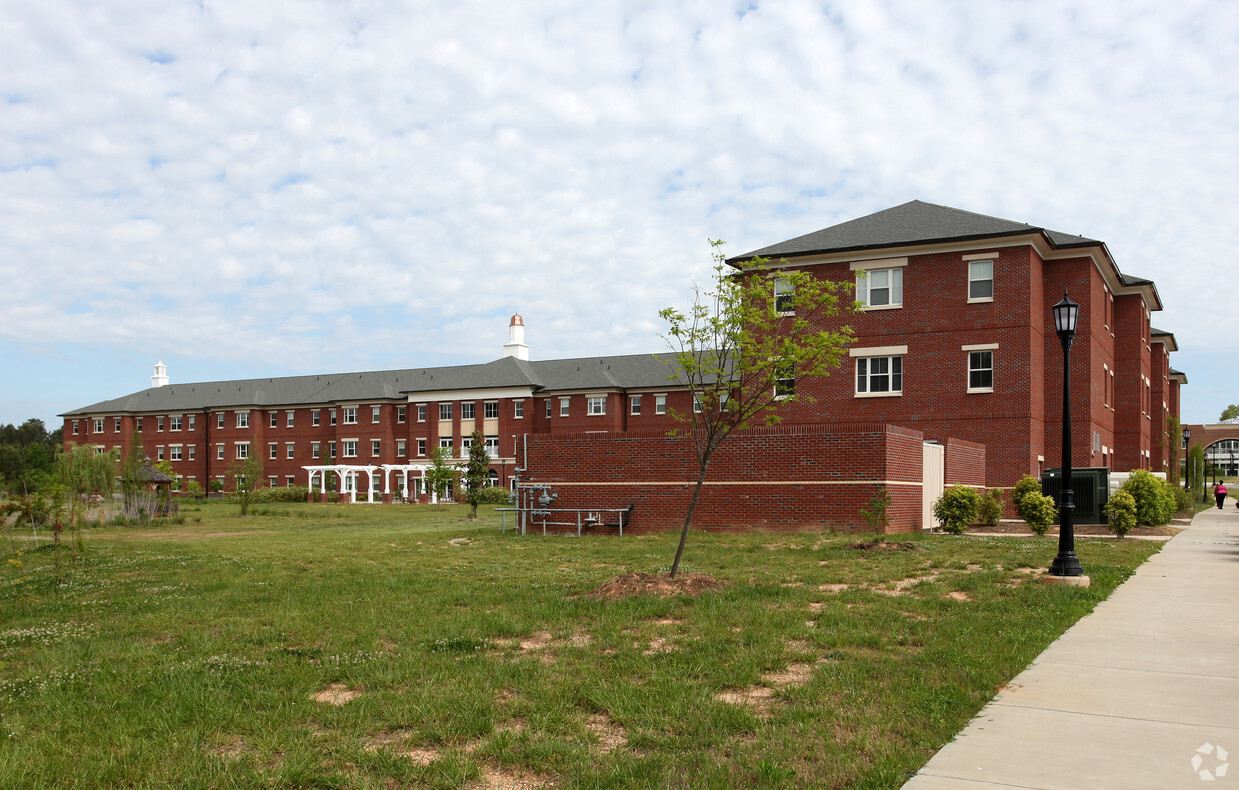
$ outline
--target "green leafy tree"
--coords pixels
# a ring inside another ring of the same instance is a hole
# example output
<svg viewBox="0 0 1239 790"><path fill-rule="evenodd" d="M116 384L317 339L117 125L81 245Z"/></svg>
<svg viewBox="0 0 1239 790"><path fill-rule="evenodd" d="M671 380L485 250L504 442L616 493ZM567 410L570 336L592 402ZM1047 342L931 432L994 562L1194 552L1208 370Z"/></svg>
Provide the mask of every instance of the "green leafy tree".
<svg viewBox="0 0 1239 790"><path fill-rule="evenodd" d="M1166 418L1166 429L1161 440L1165 449L1164 456L1167 466L1167 476L1170 483L1177 489L1181 483L1180 470L1180 457L1182 438L1182 430L1180 420L1172 415Z"/></svg>
<svg viewBox="0 0 1239 790"><path fill-rule="evenodd" d="M675 432L691 440L698 465L698 474L685 515L682 531L669 576L675 577L713 454L736 432L779 422L777 406L798 399L798 386L807 379L824 376L837 367L855 336L849 326L831 328L837 316L855 310L855 303L839 295L850 293L853 284L819 279L807 271L773 269L767 259L755 258L743 264L739 274L726 264L721 241L710 240L715 267L711 289L695 287L693 305L686 311L668 307L658 313L668 327L663 337L671 352L673 372L670 379L690 390L698 405L687 414L669 409L681 427Z"/></svg>
<svg viewBox="0 0 1239 790"><path fill-rule="evenodd" d="M227 475L231 478L234 488L234 494L241 507L240 515L244 516L248 515L249 507L254 498L254 492L262 486L263 481L264 465L262 459L256 455L250 454L246 458L234 460L227 468Z"/></svg>
<svg viewBox="0 0 1239 790"><path fill-rule="evenodd" d="M480 431L474 431L472 434L468 460L463 473L463 481L466 488L466 501L471 507L470 517L476 519L478 506L485 496L484 490L489 481L489 469L490 459L485 449L484 438Z"/></svg>
<svg viewBox="0 0 1239 790"><path fill-rule="evenodd" d="M890 525L889 510L892 500L888 491L884 487L879 489L871 498L867 506L859 511L864 518L877 537L885 534Z"/></svg>
<svg viewBox="0 0 1239 790"><path fill-rule="evenodd" d="M75 550L84 548L80 532L83 504L88 497L110 497L116 483L118 460L112 453L98 454L93 446L71 446L57 458L57 476L65 496L66 520L74 535Z"/></svg>
<svg viewBox="0 0 1239 790"><path fill-rule="evenodd" d="M972 524L976 522L981 504L981 496L974 488L964 485L955 485L945 491L933 506L933 515L940 523L944 531L953 534L961 534Z"/></svg>
<svg viewBox="0 0 1239 790"><path fill-rule="evenodd" d="M440 500L444 497L449 487L455 483L459 474L458 468L451 463L451 449L440 446L433 454L430 467L425 471L424 475L427 488Z"/></svg>
<svg viewBox="0 0 1239 790"><path fill-rule="evenodd" d="M1204 446L1198 443L1190 446L1187 455L1187 473L1188 484L1192 494L1192 501L1197 503L1204 502L1206 466L1204 460Z"/></svg>
<svg viewBox="0 0 1239 790"><path fill-rule="evenodd" d="M1220 416L1220 421L1224 421L1232 419L1239 418L1239 404L1230 404L1222 412Z"/></svg>

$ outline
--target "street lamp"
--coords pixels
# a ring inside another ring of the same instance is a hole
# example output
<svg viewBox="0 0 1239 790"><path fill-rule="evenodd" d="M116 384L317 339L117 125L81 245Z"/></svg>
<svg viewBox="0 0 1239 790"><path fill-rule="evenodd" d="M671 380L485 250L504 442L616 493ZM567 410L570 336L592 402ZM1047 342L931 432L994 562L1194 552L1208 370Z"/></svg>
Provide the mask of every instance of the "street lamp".
<svg viewBox="0 0 1239 790"><path fill-rule="evenodd" d="M1191 432L1190 426L1182 429L1184 453L1184 486L1185 490L1190 490L1190 483L1191 475L1189 455Z"/></svg>
<svg viewBox="0 0 1239 790"><path fill-rule="evenodd" d="M1071 301L1064 290L1064 298L1052 307L1056 331L1062 344L1064 362L1063 389L1062 482L1060 497L1060 529L1058 554L1049 568L1049 575L1063 577L1083 576L1083 569L1075 552L1073 516L1073 480L1071 430L1069 353L1077 328L1079 305Z"/></svg>

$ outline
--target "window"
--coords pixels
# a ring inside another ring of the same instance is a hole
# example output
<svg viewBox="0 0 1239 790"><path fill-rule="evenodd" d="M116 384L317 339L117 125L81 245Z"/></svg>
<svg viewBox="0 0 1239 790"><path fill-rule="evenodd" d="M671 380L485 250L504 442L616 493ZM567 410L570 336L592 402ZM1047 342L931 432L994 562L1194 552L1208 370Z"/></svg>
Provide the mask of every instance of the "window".
<svg viewBox="0 0 1239 790"><path fill-rule="evenodd" d="M875 356L858 358L856 372L856 390L858 394L902 393L902 356Z"/></svg>
<svg viewBox="0 0 1239 790"><path fill-rule="evenodd" d="M286 442L286 459L295 459L295 442Z"/></svg>
<svg viewBox="0 0 1239 790"><path fill-rule="evenodd" d="M293 487L295 484L295 476L291 475L287 475L285 479L285 483L286 487Z"/></svg>
<svg viewBox="0 0 1239 790"><path fill-rule="evenodd" d="M237 442L235 445L235 455L236 459L247 459L249 456L249 442Z"/></svg>
<svg viewBox="0 0 1239 790"><path fill-rule="evenodd" d="M472 445L472 437L462 437L461 441L461 445L459 453L459 457L464 458L468 456Z"/></svg>
<svg viewBox="0 0 1239 790"><path fill-rule="evenodd" d="M381 440L377 439L372 439L371 442L372 457L380 457L380 450Z"/></svg>
<svg viewBox="0 0 1239 790"><path fill-rule="evenodd" d="M277 487L277 483L278 479L277 476L271 475L273 476L269 476L269 487L273 488Z"/></svg>
<svg viewBox="0 0 1239 790"><path fill-rule="evenodd" d="M968 391L993 391L993 350L975 350L968 352L969 375L968 386Z"/></svg>
<svg viewBox="0 0 1239 790"><path fill-rule="evenodd" d="M587 399L587 415L594 416L601 415L605 415L606 411L606 399L602 396L589 396Z"/></svg>
<svg viewBox="0 0 1239 790"><path fill-rule="evenodd" d="M552 403L549 398L545 400L545 415L548 419L552 417Z"/></svg>
<svg viewBox="0 0 1239 790"><path fill-rule="evenodd" d="M774 373L774 395L776 399L785 399L795 395L795 382L794 365L789 362L781 361L775 366Z"/></svg>
<svg viewBox="0 0 1239 790"><path fill-rule="evenodd" d="M380 423L381 419L381 407L377 405L371 406L371 413L372 423L376 424Z"/></svg>
<svg viewBox="0 0 1239 790"><path fill-rule="evenodd" d="M451 450L453 446L452 437L441 437L439 440L439 448L442 449Z"/></svg>
<svg viewBox="0 0 1239 790"><path fill-rule="evenodd" d="M286 427L290 428L294 427L294 411L286 411Z"/></svg>
<svg viewBox="0 0 1239 790"><path fill-rule="evenodd" d="M196 424L196 419L195 415L191 415L188 417L187 430L191 431L195 430Z"/></svg>
<svg viewBox="0 0 1239 790"><path fill-rule="evenodd" d="M174 461L181 461L183 456L183 449L181 445L173 445L169 447L169 460Z"/></svg>
<svg viewBox="0 0 1239 790"><path fill-rule="evenodd" d="M182 430L182 416L171 416L169 419L169 430L178 432Z"/></svg>
<svg viewBox="0 0 1239 790"><path fill-rule="evenodd" d="M316 459L320 458L321 448L320 442L311 442L311 458Z"/></svg>
<svg viewBox="0 0 1239 790"><path fill-rule="evenodd" d="M269 444L269 454L268 456L270 460L274 460L278 459L278 444L273 442Z"/></svg>
<svg viewBox="0 0 1239 790"><path fill-rule="evenodd" d="M630 396L630 415L641 415L641 398L638 394L637 396Z"/></svg>
<svg viewBox="0 0 1239 790"><path fill-rule="evenodd" d="M95 418L93 421L93 433L104 433L104 418Z"/></svg>
<svg viewBox="0 0 1239 790"><path fill-rule="evenodd" d="M497 401L486 401L484 404L484 419L498 419L499 405Z"/></svg>
<svg viewBox="0 0 1239 790"><path fill-rule="evenodd" d="M163 461L165 458L165 447L161 445L156 448L157 461Z"/></svg>
<svg viewBox="0 0 1239 790"><path fill-rule="evenodd" d="M492 458L498 457L499 451L499 439L497 435L486 435L484 440L485 442L485 449L488 455Z"/></svg>
<svg viewBox="0 0 1239 790"><path fill-rule="evenodd" d="M569 411L570 397L561 397L559 400L560 406L559 411L560 417L565 417L569 416Z"/></svg>
<svg viewBox="0 0 1239 790"><path fill-rule="evenodd" d="M163 432L165 424L165 419L162 415L157 418L157 432ZM115 422L115 430L119 432L119 424L120 422L118 418Z"/></svg>
<svg viewBox="0 0 1239 790"><path fill-rule="evenodd" d="M217 429L224 429L225 416L223 412L219 412L217 415Z"/></svg>
<svg viewBox="0 0 1239 790"><path fill-rule="evenodd" d="M439 403L439 421L447 421L452 420L452 403Z"/></svg>
<svg viewBox="0 0 1239 790"><path fill-rule="evenodd" d="M774 287L775 309L781 315L790 315L794 314L794 286L788 278L784 277L776 277L774 280Z"/></svg>
<svg viewBox="0 0 1239 790"><path fill-rule="evenodd" d="M103 455L105 451L105 447L102 445L95 445L95 456L99 456Z"/></svg>
<svg viewBox="0 0 1239 790"><path fill-rule="evenodd" d="M330 441L328 449L329 453L329 458L334 460L337 456L337 445L335 441Z"/></svg>
<svg viewBox="0 0 1239 790"><path fill-rule="evenodd" d="M221 443L217 445L216 454L217 460L224 460L225 456L225 444Z"/></svg>
<svg viewBox="0 0 1239 790"><path fill-rule="evenodd" d="M417 422L426 422L426 404L417 404L416 408L417 410Z"/></svg>
<svg viewBox="0 0 1239 790"><path fill-rule="evenodd" d="M703 411L701 402L700 398L698 394L694 393L692 397L692 406L693 412L699 414Z"/></svg>
<svg viewBox="0 0 1239 790"><path fill-rule="evenodd" d="M407 454L407 440L403 439L398 439L396 443L397 457L405 457Z"/></svg>
<svg viewBox="0 0 1239 790"><path fill-rule="evenodd" d="M120 433L121 427L121 419L115 416L113 426L114 433Z"/></svg>
<svg viewBox="0 0 1239 790"><path fill-rule="evenodd" d="M666 413L666 394L660 394L655 396L655 414L661 415Z"/></svg>
<svg viewBox="0 0 1239 790"><path fill-rule="evenodd" d="M236 428L249 428L249 412L236 412Z"/></svg>
<svg viewBox="0 0 1239 790"><path fill-rule="evenodd" d="M417 455L420 457L425 457L426 453L426 439L417 439Z"/></svg>
<svg viewBox="0 0 1239 790"><path fill-rule="evenodd" d="M407 406L397 406L396 412L397 422L402 424L406 422Z"/></svg>
<svg viewBox="0 0 1239 790"><path fill-rule="evenodd" d="M514 403L514 419L523 419L523 414L524 400L515 400Z"/></svg>
<svg viewBox="0 0 1239 790"><path fill-rule="evenodd" d="M461 404L461 420L471 420L475 419L475 404L472 402L466 402Z"/></svg>
<svg viewBox="0 0 1239 790"><path fill-rule="evenodd" d="M269 413L269 427L274 429L278 427L278 414L274 411Z"/></svg>
<svg viewBox="0 0 1239 790"><path fill-rule="evenodd" d="M316 427L320 426L321 419L320 414L320 410L314 409L311 413L312 426Z"/></svg>
<svg viewBox="0 0 1239 790"><path fill-rule="evenodd" d="M187 449L187 457L189 461L194 461L196 454L196 445L189 445Z"/></svg>
<svg viewBox="0 0 1239 790"><path fill-rule="evenodd" d="M968 262L968 302L993 301L993 260L976 260Z"/></svg>
<svg viewBox="0 0 1239 790"><path fill-rule="evenodd" d="M348 425L353 424L357 424L358 418L358 407L343 407L343 424Z"/></svg>
<svg viewBox="0 0 1239 790"><path fill-rule="evenodd" d="M337 412L334 408L329 410L328 415L329 426L335 426L337 423Z"/></svg>
<svg viewBox="0 0 1239 790"><path fill-rule="evenodd" d="M857 300L868 307L902 307L903 268L883 269L861 270L857 272Z"/></svg>
<svg viewBox="0 0 1239 790"><path fill-rule="evenodd" d="M137 417L135 422L136 430L140 432L143 426L143 417Z"/></svg>
<svg viewBox="0 0 1239 790"><path fill-rule="evenodd" d="M79 435L79 421L75 420L72 423L72 431L73 435Z"/></svg>
<svg viewBox="0 0 1239 790"><path fill-rule="evenodd" d="M342 440L342 455L346 458L352 458L357 457L357 447L358 443L357 440L346 440Z"/></svg>

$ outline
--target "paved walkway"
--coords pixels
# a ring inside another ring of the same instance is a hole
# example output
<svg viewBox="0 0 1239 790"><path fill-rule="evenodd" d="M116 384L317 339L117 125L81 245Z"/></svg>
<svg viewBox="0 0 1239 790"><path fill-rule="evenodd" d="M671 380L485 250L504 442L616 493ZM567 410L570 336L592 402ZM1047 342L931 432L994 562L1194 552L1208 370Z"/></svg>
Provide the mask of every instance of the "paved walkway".
<svg viewBox="0 0 1239 790"><path fill-rule="evenodd" d="M972 790L1026 788L1093 789L1239 788L1239 513L1228 498L1226 510L1206 510L1094 610L1048 648L904 786L904 790ZM1197 772L1208 771L1211 782ZM1210 753L1197 753L1208 744Z"/></svg>

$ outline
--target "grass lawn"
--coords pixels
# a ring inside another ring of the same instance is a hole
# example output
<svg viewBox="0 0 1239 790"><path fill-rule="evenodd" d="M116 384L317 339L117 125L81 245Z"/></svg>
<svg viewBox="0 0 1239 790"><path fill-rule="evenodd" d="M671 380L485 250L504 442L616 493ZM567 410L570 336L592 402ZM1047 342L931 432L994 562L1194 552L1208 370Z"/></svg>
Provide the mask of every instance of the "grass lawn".
<svg viewBox="0 0 1239 790"><path fill-rule="evenodd" d="M257 517L237 518L237 506L209 503L184 509L185 525L87 529L85 561L75 567L12 530L0 549L11 562L0 566L0 788L603 788L760 787L897 788L1052 640L1105 597L1161 544L1145 541L1081 540L1076 547L1093 586L1086 590L1036 584L1029 570L1047 567L1057 551L1054 539L912 536L917 551L862 551L846 548L855 539L824 534L691 534L683 571L713 574L724 586L695 598L597 600L589 593L620 573L666 571L677 535L582 538L500 535L498 515L484 507L477 523L464 519L465 507L264 505Z"/></svg>

